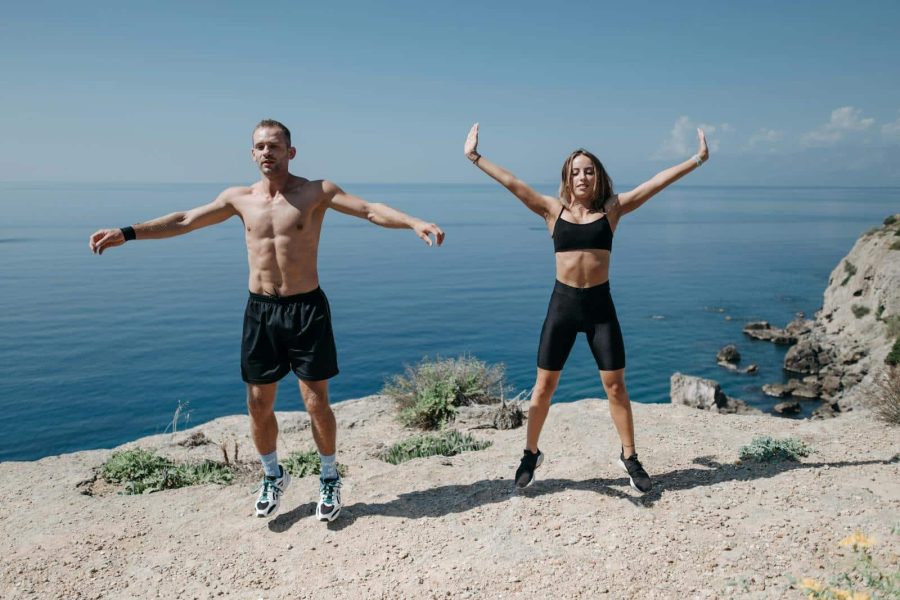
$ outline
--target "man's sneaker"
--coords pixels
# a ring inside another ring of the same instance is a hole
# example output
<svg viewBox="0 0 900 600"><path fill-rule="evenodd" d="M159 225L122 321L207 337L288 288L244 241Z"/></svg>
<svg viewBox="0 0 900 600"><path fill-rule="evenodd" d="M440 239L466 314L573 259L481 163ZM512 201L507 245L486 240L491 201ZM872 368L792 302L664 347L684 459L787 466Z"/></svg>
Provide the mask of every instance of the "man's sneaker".
<svg viewBox="0 0 900 600"><path fill-rule="evenodd" d="M259 488L259 494L255 505L257 517L265 517L272 516L278 511L282 495L289 485L291 480L290 474L286 471L282 465L279 465L280 472L280 476L264 476Z"/></svg>
<svg viewBox="0 0 900 600"><path fill-rule="evenodd" d="M646 493L651 489L652 483L650 478L638 459L637 454L634 454L626 459L622 450L618 462L619 466L628 474L632 488L641 493Z"/></svg>
<svg viewBox="0 0 900 600"><path fill-rule="evenodd" d="M526 449L520 463L515 475L515 486L521 489L528 487L534 480L534 472L542 463L544 459L544 455L539 449L535 454Z"/></svg>
<svg viewBox="0 0 900 600"><path fill-rule="evenodd" d="M330 522L335 520L339 516L342 506L340 492L342 483L340 477L337 478L320 480L320 498L316 508L316 516L318 520Z"/></svg>

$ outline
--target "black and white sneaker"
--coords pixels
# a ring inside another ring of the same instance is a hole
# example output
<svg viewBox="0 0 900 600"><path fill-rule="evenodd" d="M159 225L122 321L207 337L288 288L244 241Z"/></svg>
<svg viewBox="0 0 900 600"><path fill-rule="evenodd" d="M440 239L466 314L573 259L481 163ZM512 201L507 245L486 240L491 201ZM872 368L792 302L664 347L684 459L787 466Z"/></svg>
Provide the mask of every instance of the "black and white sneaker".
<svg viewBox="0 0 900 600"><path fill-rule="evenodd" d="M534 480L534 472L542 463L544 459L544 454L539 450L534 454L525 448L524 453L515 475L515 483L516 487L522 489L528 487Z"/></svg>
<svg viewBox="0 0 900 600"><path fill-rule="evenodd" d="M264 476L259 488L256 489L260 492L255 505L257 517L266 517L274 515L278 511L280 503L281 497L289 485L291 480L290 474L286 471L282 465L279 465L280 472L280 476Z"/></svg>
<svg viewBox="0 0 900 600"><path fill-rule="evenodd" d="M625 452L621 451L618 463L621 468L628 474L631 487L642 494L647 492L652 488L652 483L650 477L639 461L636 453L627 458L623 457Z"/></svg>
<svg viewBox="0 0 900 600"><path fill-rule="evenodd" d="M342 506L340 493L342 484L340 477L337 478L320 480L320 498L316 508L316 516L319 521L323 521L332 522L339 516Z"/></svg>

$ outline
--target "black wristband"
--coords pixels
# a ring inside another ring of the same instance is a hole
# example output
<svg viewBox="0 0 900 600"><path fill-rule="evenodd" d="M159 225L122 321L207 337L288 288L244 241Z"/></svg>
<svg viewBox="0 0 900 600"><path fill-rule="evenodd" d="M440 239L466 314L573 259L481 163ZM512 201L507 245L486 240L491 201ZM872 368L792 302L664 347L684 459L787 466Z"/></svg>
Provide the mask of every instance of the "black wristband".
<svg viewBox="0 0 900 600"><path fill-rule="evenodd" d="M120 229L126 241L135 240L136 238L136 234L134 228L131 226L121 227Z"/></svg>

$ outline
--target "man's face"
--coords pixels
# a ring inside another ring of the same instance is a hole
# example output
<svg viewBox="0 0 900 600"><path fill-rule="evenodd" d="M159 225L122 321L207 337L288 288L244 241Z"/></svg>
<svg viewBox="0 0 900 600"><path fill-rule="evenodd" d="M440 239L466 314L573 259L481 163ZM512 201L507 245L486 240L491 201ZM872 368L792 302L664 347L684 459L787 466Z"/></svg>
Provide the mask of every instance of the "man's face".
<svg viewBox="0 0 900 600"><path fill-rule="evenodd" d="M281 129L276 127L262 127L254 130L253 137L252 157L263 175L272 175L287 172L289 161L294 158L297 150L293 147L288 147L287 141Z"/></svg>

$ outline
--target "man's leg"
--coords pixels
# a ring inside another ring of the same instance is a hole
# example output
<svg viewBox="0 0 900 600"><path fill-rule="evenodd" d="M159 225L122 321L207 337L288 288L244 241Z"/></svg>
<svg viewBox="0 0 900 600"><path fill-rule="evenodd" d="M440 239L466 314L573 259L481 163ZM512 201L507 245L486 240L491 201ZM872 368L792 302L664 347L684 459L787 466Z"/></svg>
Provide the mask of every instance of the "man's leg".
<svg viewBox="0 0 900 600"><path fill-rule="evenodd" d="M247 384L247 402L250 419L251 435L257 450L262 457L276 451L276 447L278 431L278 426L274 411L274 406L277 389L277 383L269 384Z"/></svg>
<svg viewBox="0 0 900 600"><path fill-rule="evenodd" d="M320 454L326 456L334 455L336 451L336 421L332 410L329 404L328 387L328 380L311 381L307 380L299 380L300 393L306 409L310 417L313 437Z"/></svg>
<svg viewBox="0 0 900 600"><path fill-rule="evenodd" d="M328 400L328 379L323 380L299 380L300 392L307 411L310 417L313 436L320 455L322 467L320 478L320 496L316 511L316 517L321 521L331 522L340 514L342 506L340 490L341 480L337 471L336 456L336 421Z"/></svg>
<svg viewBox="0 0 900 600"><path fill-rule="evenodd" d="M282 466L278 464L277 445L278 427L274 412L274 406L277 388L277 383L269 384L248 384L247 404L250 417L251 435L261 458L265 473L255 507L257 516L266 517L274 515L279 509L281 496L290 483L290 476Z"/></svg>

